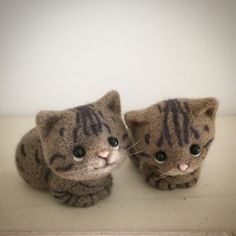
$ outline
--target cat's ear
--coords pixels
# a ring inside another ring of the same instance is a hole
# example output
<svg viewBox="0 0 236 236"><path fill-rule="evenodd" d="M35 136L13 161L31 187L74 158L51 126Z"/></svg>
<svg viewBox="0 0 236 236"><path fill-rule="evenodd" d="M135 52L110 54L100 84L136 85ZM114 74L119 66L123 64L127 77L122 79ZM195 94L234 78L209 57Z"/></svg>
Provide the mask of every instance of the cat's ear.
<svg viewBox="0 0 236 236"><path fill-rule="evenodd" d="M53 111L40 111L36 116L36 126L42 138L43 138L47 137L49 133L52 128L57 122L59 120L62 118L62 114L61 112Z"/></svg>
<svg viewBox="0 0 236 236"><path fill-rule="evenodd" d="M216 98L208 97L210 98L197 99L193 99L193 100L189 105L191 110L194 116L195 115L202 115L213 120L215 119L215 116L218 108L218 104L219 104L217 99Z"/></svg>
<svg viewBox="0 0 236 236"><path fill-rule="evenodd" d="M148 108L135 111L132 111L125 113L124 118L127 125L131 130L141 127L151 122L158 122L161 115L160 107L160 104L156 104Z"/></svg>
<svg viewBox="0 0 236 236"><path fill-rule="evenodd" d="M147 112L145 108L144 110L134 111L130 111L126 113L125 114L124 118L127 125L131 130L131 131L148 123L147 116Z"/></svg>
<svg viewBox="0 0 236 236"><path fill-rule="evenodd" d="M121 111L120 96L118 92L113 90L104 95L101 99L99 99L97 103L101 106L102 106L111 111L115 113L120 115L121 113Z"/></svg>

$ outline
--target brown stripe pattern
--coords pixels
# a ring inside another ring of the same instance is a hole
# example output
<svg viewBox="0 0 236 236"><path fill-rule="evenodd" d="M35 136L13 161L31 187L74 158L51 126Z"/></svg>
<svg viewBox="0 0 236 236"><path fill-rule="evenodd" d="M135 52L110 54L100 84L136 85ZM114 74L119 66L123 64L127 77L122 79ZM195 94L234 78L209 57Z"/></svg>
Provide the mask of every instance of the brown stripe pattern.
<svg viewBox="0 0 236 236"><path fill-rule="evenodd" d="M61 159L65 160L66 158L66 157L60 154L54 154L54 156L53 154L49 160L49 164L52 165L56 160Z"/></svg>
<svg viewBox="0 0 236 236"><path fill-rule="evenodd" d="M128 133L126 132L125 132L122 137L122 140L125 141L128 137Z"/></svg>
<svg viewBox="0 0 236 236"><path fill-rule="evenodd" d="M39 165L40 163L38 152L38 149L35 150L35 156L34 154L35 160Z"/></svg>
<svg viewBox="0 0 236 236"><path fill-rule="evenodd" d="M160 113L162 112L162 108L158 103L157 107Z"/></svg>
<svg viewBox="0 0 236 236"><path fill-rule="evenodd" d="M107 124L103 115L101 111L97 111L93 109L91 105L86 105L78 107L71 109L71 110L76 112L76 126L73 131L73 139L76 144L78 138L77 133L79 129L81 129L84 135L89 136L93 135L98 136L100 132L101 133L103 132L103 128L104 128L110 133L111 133L111 129L109 125Z"/></svg>
<svg viewBox="0 0 236 236"><path fill-rule="evenodd" d="M204 128L205 131L209 133L210 130L208 125L205 125Z"/></svg>
<svg viewBox="0 0 236 236"><path fill-rule="evenodd" d="M163 145L163 131L157 141L157 146L160 147Z"/></svg>
<svg viewBox="0 0 236 236"><path fill-rule="evenodd" d="M214 138L210 139L204 146L206 148L208 148L211 144L213 142Z"/></svg>
<svg viewBox="0 0 236 236"><path fill-rule="evenodd" d="M71 163L65 166L59 167L58 166L55 170L59 172L64 172L69 171L73 169L74 165L75 164Z"/></svg>
<svg viewBox="0 0 236 236"><path fill-rule="evenodd" d="M196 139L199 139L200 138L200 134L199 133L195 128L192 127L190 128L192 132Z"/></svg>
<svg viewBox="0 0 236 236"><path fill-rule="evenodd" d="M185 102L181 103L178 99L175 99L171 100L166 100L162 109L163 115L163 124L162 126L163 128L159 137L158 138L156 143L158 147L161 147L165 141L169 146L174 146L172 145L176 142L174 141L177 140L177 144L181 147L184 145L189 144L190 135L192 135L193 134L196 139L200 139L200 134L198 130L190 125L189 115L188 115L190 110L187 102ZM176 138L171 135L170 130L174 129L174 133L176 137ZM157 108L160 112L160 109L157 105Z"/></svg>
<svg viewBox="0 0 236 236"><path fill-rule="evenodd" d="M145 138L146 145L147 144L151 143L150 142L150 135L151 134L147 133L144 138Z"/></svg>
<svg viewBox="0 0 236 236"><path fill-rule="evenodd" d="M64 127L62 127L59 131L59 135L62 136L64 135Z"/></svg>
<svg viewBox="0 0 236 236"><path fill-rule="evenodd" d="M27 155L25 149L25 145L23 143L20 148L20 150L21 154L25 157Z"/></svg>

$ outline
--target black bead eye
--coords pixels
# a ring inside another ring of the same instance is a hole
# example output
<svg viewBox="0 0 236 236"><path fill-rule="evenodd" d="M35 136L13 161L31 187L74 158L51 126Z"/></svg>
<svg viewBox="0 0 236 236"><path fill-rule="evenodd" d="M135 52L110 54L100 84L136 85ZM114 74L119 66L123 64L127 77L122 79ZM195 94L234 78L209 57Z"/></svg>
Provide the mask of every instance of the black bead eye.
<svg viewBox="0 0 236 236"><path fill-rule="evenodd" d="M117 139L114 137L109 137L108 140L109 144L114 147L117 147L119 143Z"/></svg>
<svg viewBox="0 0 236 236"><path fill-rule="evenodd" d="M82 161L84 157L85 153L85 151L82 147L78 146L79 147L74 148L73 153L74 159L77 161Z"/></svg>
<svg viewBox="0 0 236 236"><path fill-rule="evenodd" d="M165 162L166 158L167 158L165 152L159 151L155 154L155 160L156 162L161 164Z"/></svg>
<svg viewBox="0 0 236 236"><path fill-rule="evenodd" d="M190 152L194 157L198 157L201 153L201 149L199 145L195 144L194 144L190 146Z"/></svg>

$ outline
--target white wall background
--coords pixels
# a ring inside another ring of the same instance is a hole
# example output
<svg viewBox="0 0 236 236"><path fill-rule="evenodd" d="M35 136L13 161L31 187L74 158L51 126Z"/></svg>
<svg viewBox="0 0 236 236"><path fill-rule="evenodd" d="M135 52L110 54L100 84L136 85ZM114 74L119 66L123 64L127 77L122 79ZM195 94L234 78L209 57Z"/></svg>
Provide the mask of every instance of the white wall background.
<svg viewBox="0 0 236 236"><path fill-rule="evenodd" d="M117 89L122 97L123 111L145 107L162 99L177 97L190 97L217 96L221 102L220 113L236 113L236 1L222 0L156 0L130 1L132 0L114 1L66 0L62 1L42 0L0 0L0 115L31 115L42 109L62 109L95 100L111 89Z"/></svg>

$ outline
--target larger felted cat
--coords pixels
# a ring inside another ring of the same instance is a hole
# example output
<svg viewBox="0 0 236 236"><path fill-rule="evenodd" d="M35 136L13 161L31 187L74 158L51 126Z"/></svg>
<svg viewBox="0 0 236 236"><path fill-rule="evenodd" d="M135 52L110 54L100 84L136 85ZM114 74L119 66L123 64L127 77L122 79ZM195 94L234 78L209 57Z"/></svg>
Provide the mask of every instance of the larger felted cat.
<svg viewBox="0 0 236 236"><path fill-rule="evenodd" d="M43 111L38 113L36 117L36 126L23 137L18 145L16 153L16 163L20 174L27 183L37 188L50 190L53 196L62 202L73 206L86 207L90 206L109 195L111 190L112 182L111 172L126 156L126 150L131 142L125 126L121 117L121 111L119 94L115 91L111 91L99 100L97 102L67 110L59 111Z"/></svg>
<svg viewBox="0 0 236 236"><path fill-rule="evenodd" d="M215 134L215 117L218 105L217 99L212 98L206 98L202 99L174 99L161 102L142 110L129 112L125 114L125 120L132 133L133 138L136 145L134 150L137 154L131 157L134 162L138 167L140 171L145 177L147 182L154 187L164 190L191 187L197 182L199 175L202 162L206 156Z"/></svg>

